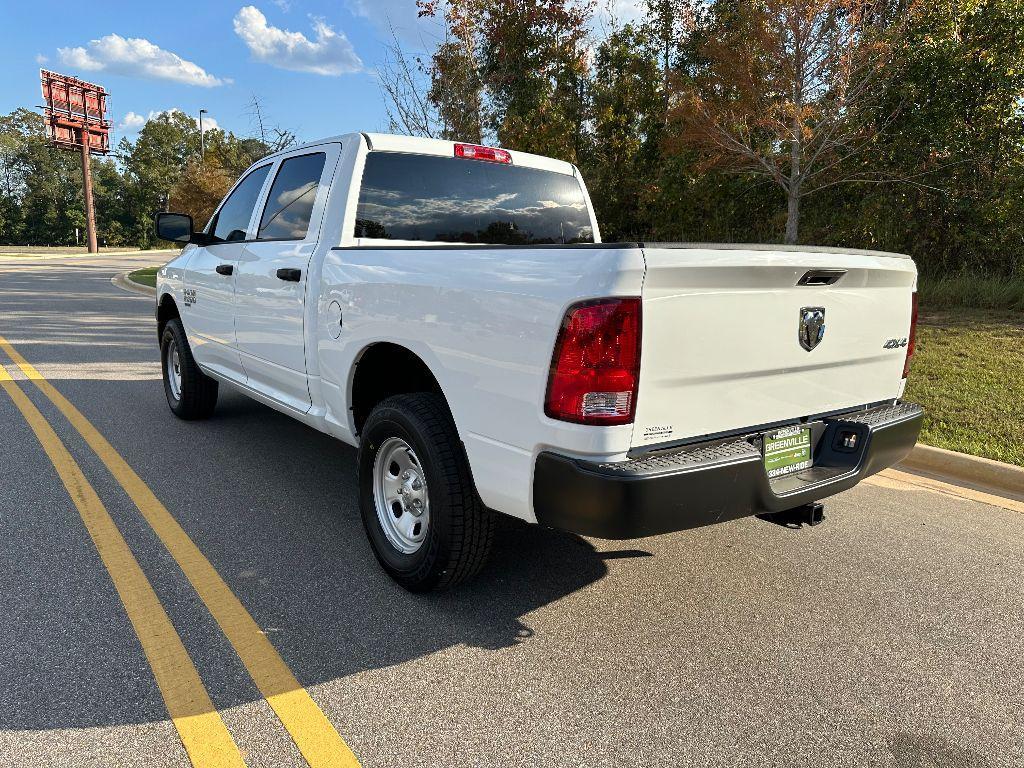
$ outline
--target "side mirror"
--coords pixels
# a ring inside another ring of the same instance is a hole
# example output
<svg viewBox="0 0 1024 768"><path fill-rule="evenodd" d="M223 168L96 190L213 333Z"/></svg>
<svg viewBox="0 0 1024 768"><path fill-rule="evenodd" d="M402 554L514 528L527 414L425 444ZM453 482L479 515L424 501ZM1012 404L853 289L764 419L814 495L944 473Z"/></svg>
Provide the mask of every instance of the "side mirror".
<svg viewBox="0 0 1024 768"><path fill-rule="evenodd" d="M194 233L192 217L186 214L161 212L155 215L155 228L157 236L162 239L185 244L190 243L205 244L207 239L205 233Z"/></svg>

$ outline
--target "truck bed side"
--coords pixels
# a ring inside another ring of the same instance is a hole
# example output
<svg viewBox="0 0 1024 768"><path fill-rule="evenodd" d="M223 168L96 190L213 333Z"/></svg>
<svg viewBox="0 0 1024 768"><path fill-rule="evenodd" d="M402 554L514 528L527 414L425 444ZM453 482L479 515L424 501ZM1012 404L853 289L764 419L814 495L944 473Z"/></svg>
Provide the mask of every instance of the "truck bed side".
<svg viewBox="0 0 1024 768"><path fill-rule="evenodd" d="M355 429L349 407L354 365L373 344L394 343L411 350L426 364L442 388L467 451L478 490L486 505L528 520L535 519L524 488L530 488L535 456L549 446L575 454L610 458L626 456L633 427L591 427L556 421L544 415L544 400L554 341L567 306L584 299L640 295L645 265L639 247L579 246L539 247L373 247L335 248L324 259L318 308L317 353L327 420L341 437ZM332 336L340 315L344 331L337 340Z"/></svg>

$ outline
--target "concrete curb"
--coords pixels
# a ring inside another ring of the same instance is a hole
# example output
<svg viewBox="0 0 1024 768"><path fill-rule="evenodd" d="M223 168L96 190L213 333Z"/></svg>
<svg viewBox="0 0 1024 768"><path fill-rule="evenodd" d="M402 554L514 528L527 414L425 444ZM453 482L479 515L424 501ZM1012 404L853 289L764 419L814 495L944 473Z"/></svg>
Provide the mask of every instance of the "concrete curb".
<svg viewBox="0 0 1024 768"><path fill-rule="evenodd" d="M78 252L70 253L20 252L4 251L0 245L0 260L15 263L29 261L69 258L73 259L82 258L94 258L136 256L145 256L169 253L172 259L181 252L170 249L120 250L101 251L97 253Z"/></svg>
<svg viewBox="0 0 1024 768"><path fill-rule="evenodd" d="M156 293L156 288L137 283L129 279L128 272L122 272L111 278L112 284L124 290L149 296L155 297Z"/></svg>
<svg viewBox="0 0 1024 768"><path fill-rule="evenodd" d="M1024 498L1024 468L992 460L925 445L919 443L899 465L907 469L925 472L1018 498Z"/></svg>

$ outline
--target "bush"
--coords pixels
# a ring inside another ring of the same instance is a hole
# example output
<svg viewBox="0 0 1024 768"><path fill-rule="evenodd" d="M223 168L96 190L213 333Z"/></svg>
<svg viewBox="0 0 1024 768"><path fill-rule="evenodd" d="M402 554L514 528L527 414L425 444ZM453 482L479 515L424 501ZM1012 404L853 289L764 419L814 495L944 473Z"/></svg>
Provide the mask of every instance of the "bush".
<svg viewBox="0 0 1024 768"><path fill-rule="evenodd" d="M919 279L918 290L921 307L931 310L940 310L959 307L965 307L994 310L1024 311L1024 275L1013 275L1005 277L966 272L954 275L942 276L921 275Z"/></svg>

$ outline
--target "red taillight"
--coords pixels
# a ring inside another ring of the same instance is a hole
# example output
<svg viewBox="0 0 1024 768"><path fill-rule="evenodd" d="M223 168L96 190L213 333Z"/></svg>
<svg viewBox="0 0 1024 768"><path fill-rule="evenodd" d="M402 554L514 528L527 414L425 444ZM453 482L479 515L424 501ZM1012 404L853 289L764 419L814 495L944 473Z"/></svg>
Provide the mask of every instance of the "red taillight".
<svg viewBox="0 0 1024 768"><path fill-rule="evenodd" d="M468 144L456 143L454 146L454 153L455 157L480 160L500 163L511 164L512 160L511 154L506 150L490 147Z"/></svg>
<svg viewBox="0 0 1024 768"><path fill-rule="evenodd" d="M586 302L570 307L564 318L554 350L544 411L552 419L592 425L612 425L632 423L635 413L641 349L641 302L639 298L618 298Z"/></svg>
<svg viewBox="0 0 1024 768"><path fill-rule="evenodd" d="M918 318L918 295L916 291L912 293L912 306L911 321L903 373L903 378L906 379L909 374L912 357L915 351L916 329Z"/></svg>

